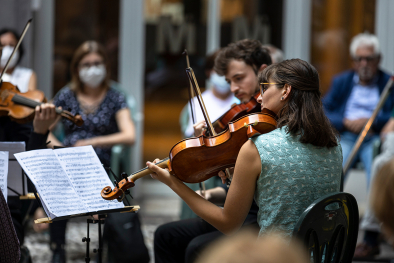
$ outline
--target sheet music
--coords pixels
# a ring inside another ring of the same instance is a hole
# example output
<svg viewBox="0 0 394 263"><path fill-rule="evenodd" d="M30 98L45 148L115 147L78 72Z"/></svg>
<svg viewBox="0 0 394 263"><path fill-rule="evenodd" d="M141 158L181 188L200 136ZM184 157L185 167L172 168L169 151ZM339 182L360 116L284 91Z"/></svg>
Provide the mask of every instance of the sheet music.
<svg viewBox="0 0 394 263"><path fill-rule="evenodd" d="M74 189L67 175L63 170L61 165L52 149L44 149L42 150L37 150L14 154L16 158L31 180L34 184L43 202L43 206L47 214L52 218L75 214L87 213L87 209L81 201Z"/></svg>
<svg viewBox="0 0 394 263"><path fill-rule="evenodd" d="M120 208L124 207L123 203L119 202L116 200L111 201L105 200L101 197L101 190L108 185L113 186L113 185L103 167L92 146L84 146L80 147L72 147L53 150L57 156L63 168L68 175L71 182L75 190L82 200L87 208L89 212L93 212L110 209Z"/></svg>
<svg viewBox="0 0 394 263"><path fill-rule="evenodd" d="M7 187L8 163L9 155L8 151L0 151L0 187L1 191L4 196L4 197L7 202Z"/></svg>
<svg viewBox="0 0 394 263"><path fill-rule="evenodd" d="M0 151L9 151L8 176L8 187L12 188L20 194L27 193L27 181L26 177L22 175L22 169L21 167L15 158L13 154L23 152L25 151L25 142L0 142ZM8 191L8 196L17 196L17 194L11 191ZM24 189L22 188L24 184Z"/></svg>

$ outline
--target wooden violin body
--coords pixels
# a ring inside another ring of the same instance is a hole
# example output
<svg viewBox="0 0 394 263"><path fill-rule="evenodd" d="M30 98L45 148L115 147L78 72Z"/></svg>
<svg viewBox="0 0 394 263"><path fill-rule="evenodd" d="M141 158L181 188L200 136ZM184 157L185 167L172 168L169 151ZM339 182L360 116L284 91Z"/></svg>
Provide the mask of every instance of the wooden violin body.
<svg viewBox="0 0 394 263"><path fill-rule="evenodd" d="M238 119L249 114L261 112L261 104L257 102L257 98L261 95L258 93L252 97L247 103L242 103L234 105L232 108L225 113L218 119L214 122L212 124L216 132L219 133L225 130L230 122Z"/></svg>
<svg viewBox="0 0 394 263"><path fill-rule="evenodd" d="M192 183L202 182L218 174L218 172L227 168L234 166L240 149L245 142L251 137L257 134L267 133L275 129L277 124L270 111L263 113L250 114L228 124L228 129L215 136L208 137L204 135L185 139L174 145L170 151L168 159L156 165L164 168L168 168L169 172L183 182ZM150 173L149 169L146 168L131 175L119 182L117 186L112 190L110 186L105 187L101 193L102 197L107 200L112 200L121 197L127 189L134 186L134 182L138 179Z"/></svg>
<svg viewBox="0 0 394 263"><path fill-rule="evenodd" d="M0 95L0 116L9 116L11 120L12 120L18 123L25 123L33 120L34 116L34 108L27 107L23 105L14 102L14 96L21 93L11 83L5 82L1 84ZM37 103L46 102L46 99L43 92L38 90L33 91L28 91L25 93L23 93L23 97L29 100L33 101Z"/></svg>
<svg viewBox="0 0 394 263"><path fill-rule="evenodd" d="M43 92L38 90L32 91L28 91L25 93L20 93L17 87L8 82L0 82L0 116L8 116L12 120L16 122L21 124L29 122L33 120L35 112L35 107L47 101ZM78 115L74 116L70 112L56 108L56 113L68 119L74 123L78 126L82 126L83 122L82 118Z"/></svg>

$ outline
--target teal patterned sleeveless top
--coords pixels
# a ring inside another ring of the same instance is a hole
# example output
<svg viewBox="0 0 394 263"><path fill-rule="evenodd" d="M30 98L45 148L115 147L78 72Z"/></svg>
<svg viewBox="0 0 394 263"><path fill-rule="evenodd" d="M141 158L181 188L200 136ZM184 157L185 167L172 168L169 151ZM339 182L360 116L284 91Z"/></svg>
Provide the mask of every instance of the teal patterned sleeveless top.
<svg viewBox="0 0 394 263"><path fill-rule="evenodd" d="M261 173L257 181L254 198L259 207L258 220L260 231L259 235L266 234L272 231L281 231L286 235L290 236L300 216L309 205L319 198L330 193L337 192L340 190L340 182L342 167L342 151L340 145L329 148L321 148L308 144L301 143L298 136L294 136L286 132L286 126L269 133L257 136L251 139L257 148L259 153L262 165Z"/></svg>

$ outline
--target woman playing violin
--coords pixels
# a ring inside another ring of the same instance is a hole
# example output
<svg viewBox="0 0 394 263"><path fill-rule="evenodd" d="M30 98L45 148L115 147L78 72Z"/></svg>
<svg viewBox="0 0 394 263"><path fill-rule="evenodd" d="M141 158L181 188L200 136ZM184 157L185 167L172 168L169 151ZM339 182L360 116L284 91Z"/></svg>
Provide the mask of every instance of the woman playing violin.
<svg viewBox="0 0 394 263"><path fill-rule="evenodd" d="M240 228L248 212L254 198L259 207L258 218L260 229L260 235L272 231L279 230L287 235L291 235L294 226L302 212L314 201L320 197L330 193L339 191L342 166L342 154L335 130L331 126L323 111L320 96L318 73L315 68L306 62L299 59L292 59L268 66L259 76L261 94L258 99L262 106L272 111L278 115L278 128L272 132L254 137L245 143L239 152L230 189L223 209L212 204L191 190L175 177L170 175L168 171L160 168L153 163L147 161L147 165L152 172L152 177L166 184L178 194L190 207L196 214L222 232L230 235Z"/></svg>
<svg viewBox="0 0 394 263"><path fill-rule="evenodd" d="M261 43L257 40L245 39L230 44L226 47L222 48L215 60L214 70L224 77L230 85L231 92L242 98L242 102L247 102L259 91L258 73L263 71L267 66L271 64L271 58L267 49L263 48ZM154 243L155 262L159 263L170 262L193 262L203 249L216 239L220 238L223 234L215 228L200 218L189 219L172 222L159 226L155 232ZM219 186L205 191L205 198L212 202L224 203L228 189L225 183ZM257 219L258 207L254 201L243 224L246 227L257 227ZM206 125L205 120L194 124L194 131L197 136L202 134L202 128Z"/></svg>
<svg viewBox="0 0 394 263"><path fill-rule="evenodd" d="M23 93L29 90L37 90L37 80L36 75L32 69L27 68L18 66L18 64L21 60L25 51L24 50L21 44L11 60L8 68L6 73L3 77L3 81L10 82L18 87L19 91ZM0 73L3 69L19 39L18 35L14 30L8 29L0 29L0 43L2 47L2 52L0 62Z"/></svg>

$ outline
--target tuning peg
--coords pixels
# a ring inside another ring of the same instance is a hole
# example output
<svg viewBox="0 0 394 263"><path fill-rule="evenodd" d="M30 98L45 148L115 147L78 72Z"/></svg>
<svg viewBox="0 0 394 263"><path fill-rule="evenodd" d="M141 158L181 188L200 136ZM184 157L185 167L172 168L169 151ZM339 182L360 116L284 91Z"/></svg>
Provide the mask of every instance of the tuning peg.
<svg viewBox="0 0 394 263"><path fill-rule="evenodd" d="M122 178L128 180L126 178L128 177L127 173L123 172L122 171L121 176Z"/></svg>
<svg viewBox="0 0 394 263"><path fill-rule="evenodd" d="M115 186L119 188L119 185L117 181L115 180L114 179L114 184L117 185Z"/></svg>

